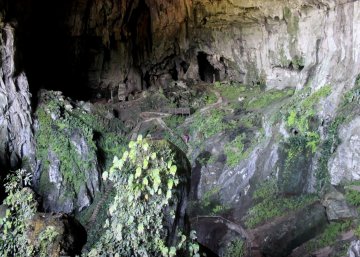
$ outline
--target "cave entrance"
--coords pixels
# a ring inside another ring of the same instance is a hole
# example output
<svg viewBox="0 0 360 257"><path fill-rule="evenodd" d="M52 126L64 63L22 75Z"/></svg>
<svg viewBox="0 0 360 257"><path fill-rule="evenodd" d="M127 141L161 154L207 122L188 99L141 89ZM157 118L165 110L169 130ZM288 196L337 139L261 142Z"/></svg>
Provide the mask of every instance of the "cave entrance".
<svg viewBox="0 0 360 257"><path fill-rule="evenodd" d="M205 82L212 83L220 80L220 72L219 70L214 68L212 64L209 62L208 57L209 55L204 52L199 52L197 56L198 66L200 79Z"/></svg>

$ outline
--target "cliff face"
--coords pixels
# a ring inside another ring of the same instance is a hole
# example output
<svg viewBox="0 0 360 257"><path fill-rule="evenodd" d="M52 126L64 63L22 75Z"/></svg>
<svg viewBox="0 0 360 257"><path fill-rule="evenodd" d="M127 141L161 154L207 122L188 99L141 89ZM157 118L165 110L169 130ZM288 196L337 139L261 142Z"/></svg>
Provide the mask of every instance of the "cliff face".
<svg viewBox="0 0 360 257"><path fill-rule="evenodd" d="M36 175L38 191L44 196L44 208L49 211L78 212L85 210L96 200L102 202L100 174L108 161L115 155L127 139L139 133L153 133L180 142L192 163L191 200L189 207L192 228L197 229L199 242L221 256L234 239L245 238L251 242L250 248L267 256L299 256L310 251L308 245L292 250L322 232L329 222L355 218L354 209L349 207L342 192L359 186L342 187L344 183L360 180L357 167L360 162L359 118L360 82L360 1L338 0L137 0L100 0L46 1L17 0L0 5L0 29L0 166L15 168L23 160L28 159ZM29 79L31 92L35 95L40 88L63 90L65 95L84 99L104 98L94 105L65 98L59 93L52 93L54 100L38 106L38 168L34 167L34 145L29 87L24 71ZM172 113L181 113L191 116L165 120ZM14 26L19 34L14 41ZM15 45L22 50L17 54ZM69 155L76 157L68 161Z"/></svg>
<svg viewBox="0 0 360 257"><path fill-rule="evenodd" d="M359 41L359 33L357 28L359 24L359 1L312 1L308 0L288 1L198 1L194 0L170 1L141 0L137 1L78 1L64 1L55 11L48 4L40 3L34 8L38 15L37 19L28 18L24 23L29 37L37 36L28 52L37 52L37 58L54 65L48 72L60 78L62 84L78 86L78 91L84 95L92 88L106 96L131 93L153 85L164 87L171 80L183 79L212 81L217 80L231 80L251 84L262 84L268 88L301 87L310 82L317 88L327 84L337 84L338 90L352 83L357 74L359 59L358 49ZM33 80L45 87L52 82L50 77L44 80L38 71L30 69ZM59 52L49 58L49 52L43 50L43 42L47 39ZM60 71L69 71L71 75L66 78L62 78ZM48 20L52 27L43 29L44 20ZM23 6L19 3L15 9ZM61 22L54 20L62 18Z"/></svg>
<svg viewBox="0 0 360 257"><path fill-rule="evenodd" d="M10 168L13 169L18 168L27 158L27 163L31 169L35 169L35 142L33 136L32 126L33 122L31 114L30 92L26 76L23 72L17 69L16 56L16 50L14 40L14 29L11 25L2 23L1 17L0 20L0 107L0 167L5 170Z"/></svg>

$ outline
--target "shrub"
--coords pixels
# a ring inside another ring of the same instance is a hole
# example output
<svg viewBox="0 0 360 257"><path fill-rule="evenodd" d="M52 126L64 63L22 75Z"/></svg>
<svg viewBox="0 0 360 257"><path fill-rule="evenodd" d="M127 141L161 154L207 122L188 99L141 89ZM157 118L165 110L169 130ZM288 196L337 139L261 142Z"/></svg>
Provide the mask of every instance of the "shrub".
<svg viewBox="0 0 360 257"><path fill-rule="evenodd" d="M113 184L115 191L115 197L109 208L109 212L111 219L106 220L105 226L106 230L98 242L89 253L89 256L106 256L110 255L121 256L174 256L179 248L183 247L186 239L185 235L180 235L178 245L174 246L167 245L166 241L169 234L164 224L166 213L171 213L167 219L175 219L175 213L171 204L177 202L177 196L174 194L176 186L180 183L180 178L177 173L177 166L174 165L174 153L165 145L161 145L156 148L155 145L139 136L137 141L130 141L128 151L125 151L121 159L114 158L113 165L109 171L103 173L103 180L109 179ZM192 253L197 254L198 248L191 246Z"/></svg>
<svg viewBox="0 0 360 257"><path fill-rule="evenodd" d="M33 256L36 249L31 245L27 236L27 230L28 222L35 214L37 205L32 191L28 187L30 180L30 178L24 170L18 170L13 174L9 175L5 184L5 190L8 196L4 200L3 204L7 207L5 215L0 221L0 256Z"/></svg>

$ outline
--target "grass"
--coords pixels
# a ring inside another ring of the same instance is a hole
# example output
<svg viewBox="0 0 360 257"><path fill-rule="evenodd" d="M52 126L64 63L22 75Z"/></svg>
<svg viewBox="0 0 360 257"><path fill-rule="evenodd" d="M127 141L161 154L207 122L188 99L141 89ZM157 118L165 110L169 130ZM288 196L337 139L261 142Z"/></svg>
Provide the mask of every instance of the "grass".
<svg viewBox="0 0 360 257"><path fill-rule="evenodd" d="M259 92L259 94L257 94L247 102L245 106L246 106L247 109L260 109L266 107L275 102L281 101L285 98L290 97L294 94L294 89L286 89L282 90L271 90L264 92Z"/></svg>
<svg viewBox="0 0 360 257"><path fill-rule="evenodd" d="M233 101L238 100L239 96L240 96L250 90L244 85L236 83L224 83L216 82L214 85L215 90L216 90L225 98L230 101Z"/></svg>
<svg viewBox="0 0 360 257"><path fill-rule="evenodd" d="M334 222L329 224L325 229L323 233L314 240L308 242L306 247L310 253L311 252L333 244L335 243L340 234L346 231L351 228L351 221L343 221L341 222Z"/></svg>
<svg viewBox="0 0 360 257"><path fill-rule="evenodd" d="M227 114L224 110L222 110L214 109L209 112L204 114L196 113L194 118L194 122L190 125L190 130L191 134L197 133L201 134L202 139L207 139L215 135L220 132L233 127L235 125L225 121L224 119Z"/></svg>
<svg viewBox="0 0 360 257"><path fill-rule="evenodd" d="M258 202L248 211L248 213L245 218L245 225L249 228L253 228L273 218L285 215L291 211L295 211L300 209L318 200L318 196L310 194L306 195L287 197L285 197L279 194L278 193L277 183L275 179L271 179L261 184L258 189L254 192L253 199Z"/></svg>

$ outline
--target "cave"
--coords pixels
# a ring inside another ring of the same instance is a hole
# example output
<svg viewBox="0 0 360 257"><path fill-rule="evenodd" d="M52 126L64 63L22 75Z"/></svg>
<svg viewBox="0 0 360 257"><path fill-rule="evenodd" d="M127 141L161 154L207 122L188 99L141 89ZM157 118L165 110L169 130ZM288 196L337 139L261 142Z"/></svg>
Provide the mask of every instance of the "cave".
<svg viewBox="0 0 360 257"><path fill-rule="evenodd" d="M198 66L200 79L205 82L212 83L220 80L220 74L219 70L214 68L212 64L208 61L208 54L207 54L204 52L199 52L197 55Z"/></svg>
<svg viewBox="0 0 360 257"><path fill-rule="evenodd" d="M0 180L0 256L106 256L112 253L116 256L182 257L207 256L221 257L250 256L286 257L307 256L360 256L360 239L358 231L359 183L360 150L359 83L360 57L357 49L360 43L359 1L300 0L291 2L282 0L247 1L243 0L188 0L176 1L154 0L53 0L2 0L0 4Z"/></svg>

